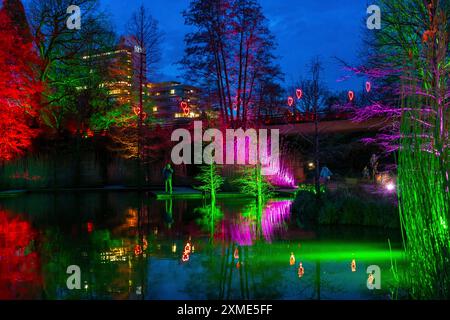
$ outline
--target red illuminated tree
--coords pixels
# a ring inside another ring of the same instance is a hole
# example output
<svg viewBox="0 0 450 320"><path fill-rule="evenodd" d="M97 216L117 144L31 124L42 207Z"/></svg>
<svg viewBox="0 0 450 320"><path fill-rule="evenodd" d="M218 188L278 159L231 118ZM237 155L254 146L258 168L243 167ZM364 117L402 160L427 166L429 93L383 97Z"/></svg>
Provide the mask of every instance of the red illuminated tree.
<svg viewBox="0 0 450 320"><path fill-rule="evenodd" d="M10 1L6 1L4 6L0 11L0 160L10 160L25 153L31 147L33 138L35 138L38 132L35 120L37 113L41 85L35 78L34 67L40 64L33 47L32 43L27 36L26 28L21 24L11 18L17 16L17 11L12 15L10 10L15 10L9 6L5 5Z"/></svg>

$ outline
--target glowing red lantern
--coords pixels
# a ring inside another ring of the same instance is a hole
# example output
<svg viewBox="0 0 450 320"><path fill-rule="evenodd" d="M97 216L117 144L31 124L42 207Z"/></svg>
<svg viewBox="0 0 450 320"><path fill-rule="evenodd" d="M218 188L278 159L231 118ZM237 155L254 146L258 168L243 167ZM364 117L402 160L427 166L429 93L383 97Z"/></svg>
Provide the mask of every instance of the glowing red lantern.
<svg viewBox="0 0 450 320"><path fill-rule="evenodd" d="M297 89L296 92L297 98L300 100L301 99L303 95L303 91L301 89Z"/></svg>
<svg viewBox="0 0 450 320"><path fill-rule="evenodd" d="M371 90L371 84L368 80L365 84L366 92L368 92L368 94Z"/></svg>
<svg viewBox="0 0 450 320"><path fill-rule="evenodd" d="M185 262L189 261L189 254L183 254L182 259L183 262Z"/></svg>
<svg viewBox="0 0 450 320"><path fill-rule="evenodd" d="M294 101L293 97L288 97L288 103L289 107L292 107L294 103Z"/></svg>
<svg viewBox="0 0 450 320"><path fill-rule="evenodd" d="M133 111L137 117L140 113L140 108L138 107L133 107Z"/></svg>
<svg viewBox="0 0 450 320"><path fill-rule="evenodd" d="M181 107L185 115L189 115L190 111L190 109L188 103L186 101L182 101L180 104Z"/></svg>
<svg viewBox="0 0 450 320"><path fill-rule="evenodd" d="M234 252L234 257L235 259L239 259L239 252L237 247Z"/></svg>
<svg viewBox="0 0 450 320"><path fill-rule="evenodd" d="M354 92L353 91L349 91L348 93L348 97L350 101L353 101L355 96Z"/></svg>

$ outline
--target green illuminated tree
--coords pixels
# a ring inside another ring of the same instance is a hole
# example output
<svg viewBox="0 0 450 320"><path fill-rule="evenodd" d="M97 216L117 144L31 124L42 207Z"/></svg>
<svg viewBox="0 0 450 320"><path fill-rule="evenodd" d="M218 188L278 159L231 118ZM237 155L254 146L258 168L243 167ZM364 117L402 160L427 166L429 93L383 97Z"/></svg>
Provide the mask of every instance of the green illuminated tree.
<svg viewBox="0 0 450 320"><path fill-rule="evenodd" d="M433 0L428 1L416 0L390 1L382 0L381 5L383 16L383 28L374 36L373 57L369 62L374 75L381 76L380 87L386 88L388 93L383 100L390 108L381 108L382 104L377 104L377 114L393 114L391 135L386 135L390 144L394 142L398 150L398 185L400 218L404 234L405 250L409 268L404 276L412 297L422 299L441 299L450 297L450 262L449 258L450 244L449 220L450 216L449 176L450 166L449 157L450 99L450 55L448 50L450 43L450 5L449 1Z"/></svg>
<svg viewBox="0 0 450 320"><path fill-rule="evenodd" d="M47 85L41 99L41 118L44 124L58 131L62 130L65 123L68 118L76 119L76 130L86 126L92 113L101 108L107 108L107 91L99 84L103 83L107 66L99 61L82 58L115 46L115 36L105 16L98 11L98 0L58 0L46 1L32 0L29 6L29 15L32 35L43 63L39 65L39 79ZM76 5L80 7L82 12L82 26L80 30L70 30L66 24L68 18L67 9L70 5Z"/></svg>
<svg viewBox="0 0 450 320"><path fill-rule="evenodd" d="M203 184L197 188L200 190L205 192L209 194L211 202L215 202L217 193L220 189L223 184L224 180L220 175L217 166L213 163L209 165L202 166L200 174L195 178Z"/></svg>
<svg viewBox="0 0 450 320"><path fill-rule="evenodd" d="M263 174L262 176L262 170L261 165L257 165L244 167L240 178L235 181L239 186L242 193L254 197L258 203L262 205L266 200L272 196L272 192L273 188L271 184L267 180Z"/></svg>
<svg viewBox="0 0 450 320"><path fill-rule="evenodd" d="M207 206L203 212L203 224L206 224L210 226L211 233L211 237L213 237L216 222L221 218L222 214L220 210L216 205L216 197L217 193L220 189L224 181L220 175L217 167L213 162L209 165L202 166L200 174L195 178L202 183L198 188L204 192L209 194L210 201L210 205Z"/></svg>

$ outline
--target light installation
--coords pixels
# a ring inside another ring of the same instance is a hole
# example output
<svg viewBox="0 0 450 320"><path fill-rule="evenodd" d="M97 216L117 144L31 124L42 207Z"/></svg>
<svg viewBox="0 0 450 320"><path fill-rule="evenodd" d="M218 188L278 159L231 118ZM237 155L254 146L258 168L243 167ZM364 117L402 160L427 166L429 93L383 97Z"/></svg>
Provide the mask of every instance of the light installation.
<svg viewBox="0 0 450 320"><path fill-rule="evenodd" d="M293 252L292 251L290 258L290 264L291 266L295 265L295 257Z"/></svg>
<svg viewBox="0 0 450 320"><path fill-rule="evenodd" d="M190 255L192 252L192 246L191 239L190 237L184 248L182 256L182 262L186 262L189 261L190 257ZM175 248L176 250L176 247Z"/></svg>
<svg viewBox="0 0 450 320"><path fill-rule="evenodd" d="M406 278L412 297L418 299L450 299L450 275L448 271L450 246L450 233L448 229L450 210L449 174L450 168L449 145L449 130L450 124L448 100L450 93L449 87L450 69L448 50L448 26L447 15L443 5L438 5L439 1L430 1L427 9L430 16L424 22L436 34L430 37L427 33L426 43L419 47L413 47L414 52L418 52L420 57L418 62L414 54L413 62L405 68L404 74L409 76L401 89L407 95L402 95L401 106L400 144L398 161L398 185L400 216L404 237L406 256L411 269L406 272Z"/></svg>
<svg viewBox="0 0 450 320"><path fill-rule="evenodd" d="M371 286L375 283L374 282L375 279L372 273L369 273L367 281L367 284Z"/></svg>
<svg viewBox="0 0 450 320"><path fill-rule="evenodd" d="M238 248L235 248L234 254L234 258L237 259L239 259L239 252Z"/></svg>
<svg viewBox="0 0 450 320"><path fill-rule="evenodd" d="M271 242L278 229L281 230L285 223L289 218L291 214L291 209L293 202L290 200L283 200L281 201L269 201L266 206L263 212L261 220L261 225L264 238L267 242Z"/></svg>
<svg viewBox="0 0 450 320"><path fill-rule="evenodd" d="M244 213L245 217L241 217L236 221L230 222L229 229L231 240L241 246L251 246L257 237L257 229L258 221L254 220L260 217L260 224L263 237L268 243L272 242L275 235L285 231L284 226L291 214L292 200L283 200L279 201L271 200L266 203L260 215L258 213L257 205L249 206Z"/></svg>
<svg viewBox="0 0 450 320"><path fill-rule="evenodd" d="M299 263L298 273L298 277L301 278L303 277L305 272L302 262Z"/></svg>
<svg viewBox="0 0 450 320"><path fill-rule="evenodd" d="M267 180L273 185L277 187L290 188L295 188L296 186L296 180L293 173L291 169L288 168L283 165L279 165L278 167L275 167L275 165L272 161L265 169L270 168L269 170L273 170L278 173L273 175L267 176Z"/></svg>
<svg viewBox="0 0 450 320"><path fill-rule="evenodd" d="M371 86L372 88L371 82L367 81L365 84L365 88L367 93L369 93L371 90Z"/></svg>
<svg viewBox="0 0 450 320"><path fill-rule="evenodd" d="M291 107L293 106L294 102L294 101L293 97L289 96L288 99L288 106Z"/></svg>
<svg viewBox="0 0 450 320"><path fill-rule="evenodd" d="M356 272L356 262L354 258L351 263L351 268L352 272Z"/></svg>
<svg viewBox="0 0 450 320"><path fill-rule="evenodd" d="M185 116L188 116L190 113L190 108L187 102L186 101L182 101L180 104L180 106Z"/></svg>
<svg viewBox="0 0 450 320"><path fill-rule="evenodd" d="M232 241L236 243L240 246L249 246L253 244L253 235L256 233L254 224L251 224L249 219L241 217L237 220L230 223L229 228L230 236Z"/></svg>
<svg viewBox="0 0 450 320"><path fill-rule="evenodd" d="M301 99L303 95L303 91L301 89L297 89L296 92L297 99L299 100Z"/></svg>
<svg viewBox="0 0 450 320"><path fill-rule="evenodd" d="M355 95L353 91L349 91L348 94L348 98L350 102L351 100L351 103L354 99Z"/></svg>

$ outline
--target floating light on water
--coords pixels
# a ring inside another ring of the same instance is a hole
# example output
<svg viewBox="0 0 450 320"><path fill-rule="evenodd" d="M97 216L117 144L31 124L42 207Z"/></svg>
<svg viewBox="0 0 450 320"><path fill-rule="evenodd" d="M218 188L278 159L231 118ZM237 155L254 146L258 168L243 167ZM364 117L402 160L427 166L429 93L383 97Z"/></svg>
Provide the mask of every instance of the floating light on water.
<svg viewBox="0 0 450 320"><path fill-rule="evenodd" d="M303 95L303 91L301 89L297 89L296 91L296 95L299 100L301 99Z"/></svg>
<svg viewBox="0 0 450 320"><path fill-rule="evenodd" d="M348 97L350 101L353 101L355 96L354 92L353 91L349 91L348 93Z"/></svg>
<svg viewBox="0 0 450 320"><path fill-rule="evenodd" d="M294 253L291 253L290 260L290 264L291 266L295 265L295 258Z"/></svg>
<svg viewBox="0 0 450 320"><path fill-rule="evenodd" d="M182 259L183 262L185 262L189 261L189 254L183 254Z"/></svg>
<svg viewBox="0 0 450 320"><path fill-rule="evenodd" d="M305 271L304 270L304 266L303 268L302 262L300 262L298 270L298 277L301 278L303 277Z"/></svg>
<svg viewBox="0 0 450 320"><path fill-rule="evenodd" d="M367 81L365 84L366 91L368 94L371 90L371 82Z"/></svg>
<svg viewBox="0 0 450 320"><path fill-rule="evenodd" d="M185 253L190 254L191 252L191 245L188 241L188 243L186 243L184 250Z"/></svg>
<svg viewBox="0 0 450 320"><path fill-rule="evenodd" d="M373 275L371 272L368 277L367 284L368 282L368 285L372 286L374 284L374 280L375 280Z"/></svg>
<svg viewBox="0 0 450 320"><path fill-rule="evenodd" d="M239 251L237 247L234 252L234 257L235 259L239 259Z"/></svg>
<svg viewBox="0 0 450 320"><path fill-rule="evenodd" d="M351 268L352 272L356 272L356 262L354 258L351 263Z"/></svg>

